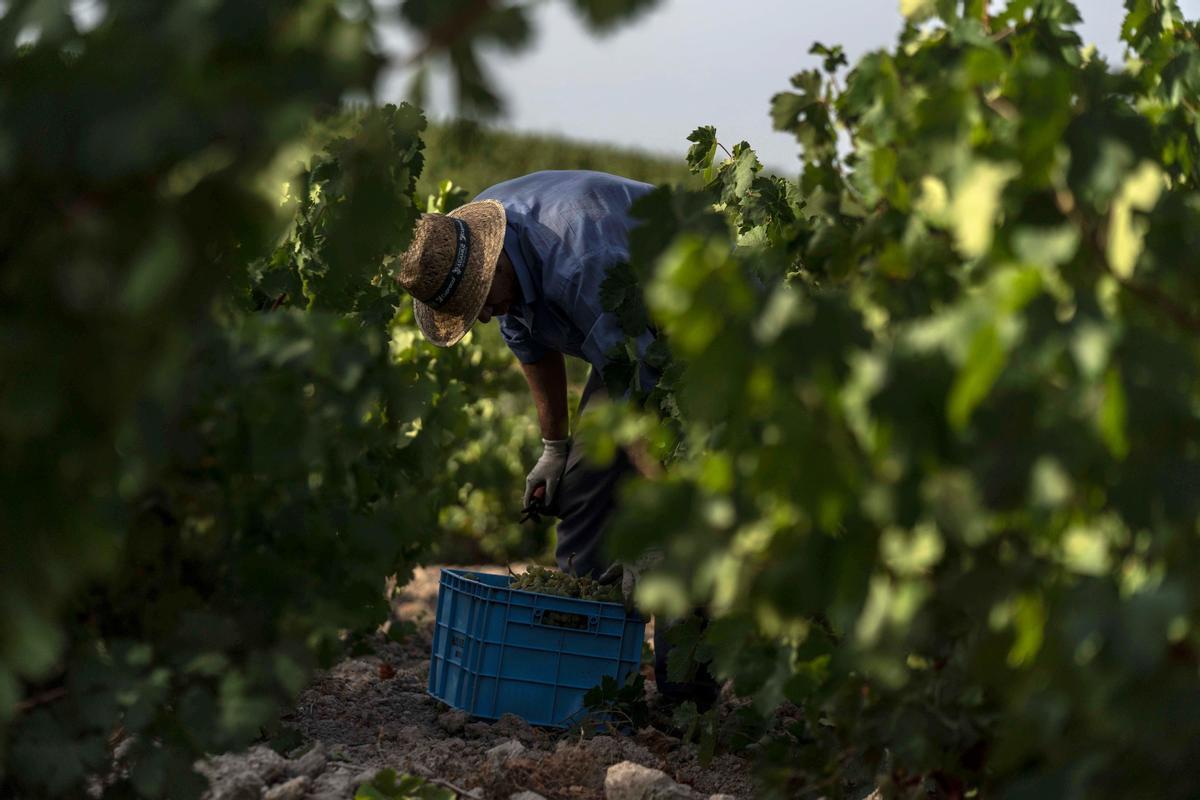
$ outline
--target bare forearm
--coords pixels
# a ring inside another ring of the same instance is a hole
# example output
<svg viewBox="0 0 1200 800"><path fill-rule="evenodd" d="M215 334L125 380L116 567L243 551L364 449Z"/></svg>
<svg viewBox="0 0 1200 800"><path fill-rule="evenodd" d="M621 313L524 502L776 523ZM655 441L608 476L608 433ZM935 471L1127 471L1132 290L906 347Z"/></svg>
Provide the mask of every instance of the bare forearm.
<svg viewBox="0 0 1200 800"><path fill-rule="evenodd" d="M550 352L539 361L532 364L521 364L536 408L543 439L558 440L566 438L568 434L567 388L565 361L562 353Z"/></svg>

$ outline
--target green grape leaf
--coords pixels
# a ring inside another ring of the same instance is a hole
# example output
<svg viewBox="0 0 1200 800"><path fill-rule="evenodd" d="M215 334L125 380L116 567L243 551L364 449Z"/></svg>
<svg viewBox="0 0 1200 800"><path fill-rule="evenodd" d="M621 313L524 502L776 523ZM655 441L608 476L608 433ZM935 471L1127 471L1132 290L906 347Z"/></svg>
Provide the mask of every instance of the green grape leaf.
<svg viewBox="0 0 1200 800"><path fill-rule="evenodd" d="M947 406L948 419L955 428L961 429L966 426L973 411L986 397L1005 366L1007 353L995 324L989 323L980 327L971 338L965 361L948 397Z"/></svg>
<svg viewBox="0 0 1200 800"><path fill-rule="evenodd" d="M704 654L703 646L704 626L703 622L697 615L692 615L682 621L674 624L667 631L667 640L672 646L668 654L667 665L668 680L679 683L694 679Z"/></svg>
<svg viewBox="0 0 1200 800"><path fill-rule="evenodd" d="M714 180L714 185L718 187L721 201L728 204L739 205L754 183L756 175L761 171L762 166L752 148L745 142L741 142L734 146L731 158L722 164Z"/></svg>
<svg viewBox="0 0 1200 800"><path fill-rule="evenodd" d="M648 320L639 282L633 269L628 262L620 262L609 267L600 287L600 301L603 309L616 315L625 334L630 337L640 336L647 328Z"/></svg>
<svg viewBox="0 0 1200 800"><path fill-rule="evenodd" d="M359 786L354 796L355 800L456 800L457 794L417 776L398 773L392 769L385 769L380 771L369 781Z"/></svg>
<svg viewBox="0 0 1200 800"><path fill-rule="evenodd" d="M39 787L51 795L61 795L85 776L99 769L105 764L107 753L104 734L97 732L82 737L64 725L62 720L44 709L38 709L29 715L17 726L11 752L12 759L10 764L19 778L23 778L29 785Z"/></svg>
<svg viewBox="0 0 1200 800"><path fill-rule="evenodd" d="M791 133L804 148L815 153L828 151L835 143L836 138L830 113L823 93L824 87L821 75L817 70L811 70L795 74L791 80L792 86L799 91L778 93L771 99L771 116L775 130Z"/></svg>
<svg viewBox="0 0 1200 800"><path fill-rule="evenodd" d="M828 46L816 41L810 48L808 52L814 55L818 55L823 57L822 66L825 71L830 73L834 73L841 67L846 66L848 62L842 45Z"/></svg>
<svg viewBox="0 0 1200 800"><path fill-rule="evenodd" d="M603 33L637 18L656 6L661 0L570 0L577 12L593 30Z"/></svg>
<svg viewBox="0 0 1200 800"><path fill-rule="evenodd" d="M701 126L688 135L687 140L693 142L687 153L687 163L691 171L695 174L703 174L706 181L709 180L718 145L715 126Z"/></svg>
<svg viewBox="0 0 1200 800"><path fill-rule="evenodd" d="M1096 421L1101 436L1110 453L1117 459L1123 459L1128 453L1130 447L1127 434L1127 401L1120 372L1115 366L1109 368L1105 375L1102 401Z"/></svg>

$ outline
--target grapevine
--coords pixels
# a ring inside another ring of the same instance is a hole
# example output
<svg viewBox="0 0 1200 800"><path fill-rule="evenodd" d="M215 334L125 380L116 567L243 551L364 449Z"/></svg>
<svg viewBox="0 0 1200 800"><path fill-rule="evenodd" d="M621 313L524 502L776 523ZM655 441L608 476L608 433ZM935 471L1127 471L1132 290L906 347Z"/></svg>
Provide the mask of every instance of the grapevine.
<svg viewBox="0 0 1200 800"><path fill-rule="evenodd" d="M800 146L799 181L769 174L746 141L723 149L710 125L693 131L688 161L705 190L661 188L640 201L630 264L610 280L607 308L637 333L648 316L669 342L672 360L655 387L630 386L656 414L628 421L615 411L587 433L614 441L613 430L637 431L673 460L668 479L629 487L614 528L615 556L632 559L650 545L668 553L654 585L654 609L679 614L703 604L718 610L704 634L713 670L768 711L788 701L804 708L809 720L773 742L762 766L782 797L841 796L837 787L870 774L883 796L1195 796L1200 781L1176 777L1195 756L1200 724L1165 733L1156 724L1196 698L1200 643L1200 405L1200 287L1194 254L1200 239L1200 27L1171 0L1125 0L1125 63L1110 63L1079 38L1079 9L1069 0L936 2L913 0L899 43L847 65L839 47L813 46L821 67L800 72L771 102L772 119ZM627 355L623 378L638 372Z"/></svg>
<svg viewBox="0 0 1200 800"><path fill-rule="evenodd" d="M1200 28L1171 0L1125 0L1122 63L1110 63L1079 39L1079 9L1070 0L904 0L900 41L848 64L840 47L813 46L821 68L799 72L770 103L775 127L796 137L798 173L771 176L748 143L720 142L714 127L696 128L686 160L701 188L661 186L639 202L629 261L611 270L603 304L636 334L652 323L660 342L643 354L659 383L634 386L636 347L612 354L611 394L631 388L654 414L596 408L592 440L606 447L636 431L671 468L660 481L629 481L608 543L616 556L633 560L651 544L668 554L647 595L669 617L706 605L712 621L687 646L746 697L745 715L801 710L757 745L768 797L839 797L866 779L887 796L1197 797L1200 646L1200 278ZM522 380L495 339L439 352L422 342L388 269L422 209L445 210L465 196L449 187L430 203L413 198L422 167L421 114L409 106L372 109L317 145L308 126L380 78L371 4L266 0L120 0L95 29L79 30L63 3L0 3L0 173L7 201L0 217L0 442L5 468L0 487L0 796L200 797L197 757L244 747L270 731L317 669L337 660L349 633L370 632L388 616L383 577L406 574L438 536L505 515L499 485L519 469L527 431L505 422L528 410L484 395ZM450 48L462 98L481 109L500 100L477 59L478 47L525 42L531 3L401 0L399 15L421 42L416 62ZM619 590L533 567L512 588L615 603ZM653 2L578 0L571 5L600 28Z"/></svg>

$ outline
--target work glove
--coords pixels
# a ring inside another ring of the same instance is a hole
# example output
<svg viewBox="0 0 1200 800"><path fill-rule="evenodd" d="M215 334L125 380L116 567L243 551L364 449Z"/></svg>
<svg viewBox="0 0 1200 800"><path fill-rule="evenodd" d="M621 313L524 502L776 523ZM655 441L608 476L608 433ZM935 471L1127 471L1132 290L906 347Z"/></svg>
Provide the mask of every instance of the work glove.
<svg viewBox="0 0 1200 800"><path fill-rule="evenodd" d="M613 584L620 581L622 595L625 606L629 611L633 609L637 587L644 572L658 567L663 561L663 551L655 549L646 552L635 561L631 562L618 561L609 566L597 579L600 584L605 585Z"/></svg>
<svg viewBox="0 0 1200 800"><path fill-rule="evenodd" d="M534 490L540 485L545 485L542 507L549 507L553 500L565 469L570 446L570 438L558 440L543 439L544 448L543 453L527 476L523 502L525 507L529 508L534 498Z"/></svg>

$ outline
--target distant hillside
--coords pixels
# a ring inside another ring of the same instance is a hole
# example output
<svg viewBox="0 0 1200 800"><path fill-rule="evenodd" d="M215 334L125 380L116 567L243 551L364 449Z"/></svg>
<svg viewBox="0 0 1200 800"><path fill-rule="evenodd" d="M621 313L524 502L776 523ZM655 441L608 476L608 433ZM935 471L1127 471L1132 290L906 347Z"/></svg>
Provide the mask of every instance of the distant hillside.
<svg viewBox="0 0 1200 800"><path fill-rule="evenodd" d="M681 142L679 158L674 159L648 154L638 150L575 141L561 137L509 132L485 128L473 123L433 123L424 134L426 161L418 187L418 196L422 197L434 191L435 183L448 178L467 189L471 196L501 181L543 169L589 169L607 172L650 183L685 182L692 180L685 163L686 142Z"/></svg>

